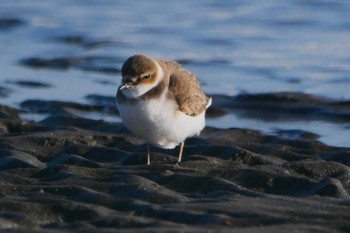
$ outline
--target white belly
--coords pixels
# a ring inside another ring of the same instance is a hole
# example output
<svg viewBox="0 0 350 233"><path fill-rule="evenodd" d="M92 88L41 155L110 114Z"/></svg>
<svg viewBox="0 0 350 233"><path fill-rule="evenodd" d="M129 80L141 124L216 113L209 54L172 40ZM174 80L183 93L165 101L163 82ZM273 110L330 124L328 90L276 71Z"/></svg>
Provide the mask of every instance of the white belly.
<svg viewBox="0 0 350 233"><path fill-rule="evenodd" d="M193 117L176 110L176 104L164 98L162 101L153 99L140 102L136 104L122 104L117 102L117 106L122 120L124 124L131 132L144 140L148 143L155 146L168 149L172 149L189 137L199 134L205 125L205 112L197 116Z"/></svg>

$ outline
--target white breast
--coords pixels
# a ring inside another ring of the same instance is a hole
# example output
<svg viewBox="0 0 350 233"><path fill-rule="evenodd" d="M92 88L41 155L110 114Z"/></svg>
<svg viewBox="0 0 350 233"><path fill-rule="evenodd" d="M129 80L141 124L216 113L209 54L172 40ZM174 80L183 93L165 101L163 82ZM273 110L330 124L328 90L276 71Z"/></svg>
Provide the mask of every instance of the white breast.
<svg viewBox="0 0 350 233"><path fill-rule="evenodd" d="M161 98L141 101L136 104L119 103L117 100L117 107L120 113L120 116L125 126L134 134L138 136L150 144L162 148L171 149L183 141L188 137L199 134L205 125L205 112L195 117L189 116L177 110L175 103L167 99L164 94Z"/></svg>

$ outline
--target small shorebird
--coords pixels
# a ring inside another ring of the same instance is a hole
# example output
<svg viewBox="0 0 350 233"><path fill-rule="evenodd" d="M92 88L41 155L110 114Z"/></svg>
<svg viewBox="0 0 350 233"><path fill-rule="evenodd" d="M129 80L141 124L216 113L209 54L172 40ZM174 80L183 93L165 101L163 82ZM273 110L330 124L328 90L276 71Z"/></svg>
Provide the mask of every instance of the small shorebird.
<svg viewBox="0 0 350 233"><path fill-rule="evenodd" d="M149 144L158 147L166 149L173 149L180 143L180 148L178 158L178 163L181 162L185 138L199 134L205 126L205 114L206 110L211 104L211 99L206 96L201 89L198 81L194 75L181 67L178 63L168 60L158 60L142 55L134 55L127 59L121 68L122 80L117 92L116 99L116 103L122 120L125 126L134 134L148 143L147 148L147 164L150 165L150 151Z"/></svg>

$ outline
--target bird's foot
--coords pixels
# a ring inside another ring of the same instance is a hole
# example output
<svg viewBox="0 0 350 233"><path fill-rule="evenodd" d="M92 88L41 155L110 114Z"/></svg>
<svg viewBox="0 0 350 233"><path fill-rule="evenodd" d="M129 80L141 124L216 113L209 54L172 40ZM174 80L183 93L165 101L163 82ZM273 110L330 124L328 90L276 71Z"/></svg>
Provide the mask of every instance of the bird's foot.
<svg viewBox="0 0 350 233"><path fill-rule="evenodd" d="M176 166L182 167L183 165L181 161L177 161L175 165Z"/></svg>

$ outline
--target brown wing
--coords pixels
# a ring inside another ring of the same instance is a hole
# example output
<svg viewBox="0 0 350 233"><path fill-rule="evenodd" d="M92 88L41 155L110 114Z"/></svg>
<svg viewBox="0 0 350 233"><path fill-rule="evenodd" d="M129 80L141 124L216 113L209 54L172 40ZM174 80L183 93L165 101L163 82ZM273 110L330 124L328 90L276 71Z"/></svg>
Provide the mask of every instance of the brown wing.
<svg viewBox="0 0 350 233"><path fill-rule="evenodd" d="M179 110L190 116L194 116L198 115L207 109L207 105L210 100L204 93L201 89L199 82L193 74L188 71L184 69L180 68L170 75L169 86L169 92L178 104Z"/></svg>

